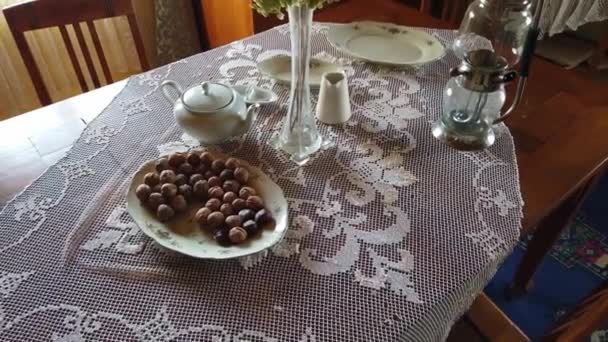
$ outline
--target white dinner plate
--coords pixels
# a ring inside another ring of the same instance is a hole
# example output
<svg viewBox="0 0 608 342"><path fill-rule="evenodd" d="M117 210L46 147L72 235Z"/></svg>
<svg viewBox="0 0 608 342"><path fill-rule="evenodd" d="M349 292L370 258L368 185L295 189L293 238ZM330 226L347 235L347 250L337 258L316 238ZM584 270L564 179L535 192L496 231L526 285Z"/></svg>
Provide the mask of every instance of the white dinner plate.
<svg viewBox="0 0 608 342"><path fill-rule="evenodd" d="M283 84L291 84L291 57L286 55L279 55L263 60L258 63L258 67L259 71ZM327 72L343 72L343 68L341 66L315 58L311 58L310 63L309 82L310 86L316 88L320 87L322 75Z"/></svg>
<svg viewBox="0 0 608 342"><path fill-rule="evenodd" d="M421 30L387 23L367 22L357 22L349 24L331 24L327 36L330 43L339 50L357 58L376 63L397 66L415 66L434 61L444 56L446 50L435 37Z"/></svg>
<svg viewBox="0 0 608 342"><path fill-rule="evenodd" d="M160 222L155 215L141 204L135 193L137 186L143 183L144 174L155 170L154 161L148 161L134 175L127 194L127 210L138 226L145 234L164 247L179 253L202 259L228 259L241 257L257 253L269 248L279 242L287 231L288 223L288 205L281 188L259 169L251 166L241 160L241 162L250 172L250 178L249 185L256 189L264 200L266 208L272 213L275 222L265 226L257 236L249 239L242 244L227 247L221 246L214 240L212 235L202 231L194 220L194 214L205 204L197 202L191 205L187 212L179 215L167 223Z"/></svg>

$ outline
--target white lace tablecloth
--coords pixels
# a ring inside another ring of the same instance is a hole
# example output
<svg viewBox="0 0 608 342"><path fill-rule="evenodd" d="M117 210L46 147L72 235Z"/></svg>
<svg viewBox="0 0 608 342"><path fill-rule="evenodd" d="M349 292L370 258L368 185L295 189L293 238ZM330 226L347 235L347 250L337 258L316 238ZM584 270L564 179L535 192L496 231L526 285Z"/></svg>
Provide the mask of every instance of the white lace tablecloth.
<svg viewBox="0 0 608 342"><path fill-rule="evenodd" d="M504 127L496 144L487 151L463 153L449 148L432 138L430 127L441 111L441 93L449 71L459 60L450 52L441 60L416 70L400 71L351 60L327 44L325 26L314 25L313 55L344 64L348 74L354 115L350 122L340 127L320 126L322 132L337 142L304 167L298 167L265 143L281 126L289 89L259 76L255 62L288 51L290 41L286 26L131 78L127 86L86 130L68 154L0 211L0 341L352 341L441 340L484 287L518 239L522 206L512 137ZM169 152L184 151L197 145L174 122L171 106L161 96L158 85L165 79L175 79L186 85L212 79L241 84L260 81L280 94L279 104L264 107L250 133L216 147L264 169L283 189L290 205L290 228L284 241L265 253L240 260L217 262L195 260L163 250L140 232L125 210L125 192L131 176L141 163ZM446 46L451 46L454 31L430 31Z"/></svg>

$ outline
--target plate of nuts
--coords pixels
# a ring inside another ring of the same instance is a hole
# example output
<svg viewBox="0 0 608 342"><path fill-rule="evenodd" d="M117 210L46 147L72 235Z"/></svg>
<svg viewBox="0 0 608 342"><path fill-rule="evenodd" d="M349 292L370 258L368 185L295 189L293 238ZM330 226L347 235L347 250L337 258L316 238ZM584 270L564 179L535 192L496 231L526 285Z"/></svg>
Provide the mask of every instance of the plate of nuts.
<svg viewBox="0 0 608 342"><path fill-rule="evenodd" d="M194 150L187 153L176 153L147 162L134 175L127 193L127 210L137 224L144 233L161 245L171 250L197 258L206 259L227 259L240 257L260 252L278 243L283 237L287 229L288 205L281 188L260 170L241 160L218 153Z"/></svg>

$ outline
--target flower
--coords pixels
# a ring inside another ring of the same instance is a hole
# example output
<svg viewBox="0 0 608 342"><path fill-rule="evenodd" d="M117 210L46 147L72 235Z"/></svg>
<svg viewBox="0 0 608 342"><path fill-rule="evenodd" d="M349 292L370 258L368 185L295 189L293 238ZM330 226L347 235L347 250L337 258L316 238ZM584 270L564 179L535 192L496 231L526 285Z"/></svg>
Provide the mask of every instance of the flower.
<svg viewBox="0 0 608 342"><path fill-rule="evenodd" d="M295 6L308 5L312 9L322 8L324 5L335 2L340 0L253 0L253 8L259 13L264 16L275 15L281 19L283 18L282 10L289 6Z"/></svg>

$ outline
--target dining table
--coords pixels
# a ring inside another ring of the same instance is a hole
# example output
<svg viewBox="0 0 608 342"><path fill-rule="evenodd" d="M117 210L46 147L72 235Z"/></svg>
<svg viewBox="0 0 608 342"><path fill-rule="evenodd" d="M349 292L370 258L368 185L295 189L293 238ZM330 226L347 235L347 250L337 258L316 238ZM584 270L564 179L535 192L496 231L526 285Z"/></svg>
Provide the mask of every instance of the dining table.
<svg viewBox="0 0 608 342"><path fill-rule="evenodd" d="M330 24L316 23L313 28L313 55L343 64L353 90L354 116L344 128L323 127L321 132L343 143L324 152L300 169L263 143L280 125L289 89L256 74L256 62L288 50L288 26L281 26L254 36L0 122L0 240L0 338L65 341L115 339L157 341L182 340L244 341L407 340L443 340L456 320L483 297L482 290L522 235L529 234L581 189L605 163L606 143L601 139L608 126L600 106L583 106L575 95L586 80L564 75L559 68L541 60L535 61L526 99L520 109L503 126L496 145L485 152L457 152L432 139L429 127L440 111L440 93L450 68L459 62L449 50L442 62L412 70L393 70L357 61L332 47L324 38ZM168 78L193 83L208 79L242 85L255 81L278 92L281 103L263 108L251 133L218 147L259 166L284 188L290 204L290 232L277 249L232 263L191 260L162 249L141 233L124 208L124 193L134 171L146 160L199 147L173 121L170 104L163 102L157 87ZM411 15L385 13L373 19L356 10L345 21L364 18L423 28L448 47L456 33L439 20L412 11Z"/></svg>

